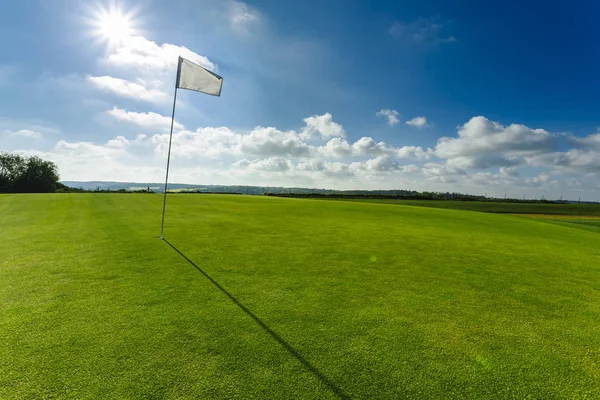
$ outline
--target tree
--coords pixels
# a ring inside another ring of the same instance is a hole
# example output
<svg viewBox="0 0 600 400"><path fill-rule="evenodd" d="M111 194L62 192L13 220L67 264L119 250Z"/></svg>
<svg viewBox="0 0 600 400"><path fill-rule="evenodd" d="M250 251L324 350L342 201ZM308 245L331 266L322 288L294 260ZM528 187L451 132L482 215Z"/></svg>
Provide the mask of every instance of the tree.
<svg viewBox="0 0 600 400"><path fill-rule="evenodd" d="M14 190L16 182L18 181L25 171L26 167L26 159L16 154L4 153L0 153L0 192L11 192Z"/></svg>
<svg viewBox="0 0 600 400"><path fill-rule="evenodd" d="M59 177L57 165L52 162L45 161L38 157L23 157L17 154L5 153L0 153L0 192L22 192L31 193L54 192L57 188Z"/></svg>

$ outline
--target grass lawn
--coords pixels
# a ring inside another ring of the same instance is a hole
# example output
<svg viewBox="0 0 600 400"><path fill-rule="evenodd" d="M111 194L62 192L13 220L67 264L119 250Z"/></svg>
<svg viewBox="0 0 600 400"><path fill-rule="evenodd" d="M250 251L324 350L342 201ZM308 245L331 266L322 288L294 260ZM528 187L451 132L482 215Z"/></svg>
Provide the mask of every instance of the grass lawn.
<svg viewBox="0 0 600 400"><path fill-rule="evenodd" d="M223 195L170 195L164 241L158 240L162 196L149 194L59 194L55 195L0 195L0 398L190 398L365 398L544 398L600 399L600 232L536 219L456 210L354 202Z"/></svg>
<svg viewBox="0 0 600 400"><path fill-rule="evenodd" d="M566 226L577 229L582 229L600 233L600 216L592 215L568 215L546 214L516 214L524 217L537 219Z"/></svg>
<svg viewBox="0 0 600 400"><path fill-rule="evenodd" d="M466 201L436 200L410 200L388 199L364 199L357 198L353 199L335 199L337 200L361 202L389 204L438 208L464 210L494 213L525 214L545 214L568 215L591 216L600 216L600 204L571 204L549 203L528 203L490 202Z"/></svg>

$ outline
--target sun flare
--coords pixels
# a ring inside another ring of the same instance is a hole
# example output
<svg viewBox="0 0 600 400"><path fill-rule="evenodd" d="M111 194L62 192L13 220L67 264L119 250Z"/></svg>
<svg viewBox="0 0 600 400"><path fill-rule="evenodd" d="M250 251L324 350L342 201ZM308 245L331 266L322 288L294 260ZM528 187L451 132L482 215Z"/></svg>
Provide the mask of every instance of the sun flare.
<svg viewBox="0 0 600 400"><path fill-rule="evenodd" d="M91 34L97 41L105 43L109 47L114 47L126 41L133 36L140 34L136 26L135 13L132 11L127 12L119 5L113 3L108 7L99 5L92 11L93 16L89 21L92 28Z"/></svg>

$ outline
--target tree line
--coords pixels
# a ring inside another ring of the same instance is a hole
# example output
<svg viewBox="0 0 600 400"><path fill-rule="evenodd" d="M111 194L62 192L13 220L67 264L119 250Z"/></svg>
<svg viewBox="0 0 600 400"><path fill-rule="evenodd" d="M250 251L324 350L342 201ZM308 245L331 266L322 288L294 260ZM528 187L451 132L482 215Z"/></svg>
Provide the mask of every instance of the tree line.
<svg viewBox="0 0 600 400"><path fill-rule="evenodd" d="M59 183L59 177L58 168L54 162L46 161L36 156L26 157L16 154L4 152L0 152L0 193L38 193L53 192L64 185Z"/></svg>

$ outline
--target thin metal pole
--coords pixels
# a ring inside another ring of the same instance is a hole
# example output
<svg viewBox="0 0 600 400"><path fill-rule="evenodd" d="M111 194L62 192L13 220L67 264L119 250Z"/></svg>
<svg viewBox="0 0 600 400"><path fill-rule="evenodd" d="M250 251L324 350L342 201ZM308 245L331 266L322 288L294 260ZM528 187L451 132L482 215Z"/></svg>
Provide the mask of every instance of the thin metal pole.
<svg viewBox="0 0 600 400"><path fill-rule="evenodd" d="M163 239L165 237L163 236L164 228L165 214L167 194L168 180L169 169L171 148L173 131L174 119L176 101L177 93L177 86L175 89L173 107L172 114L172 118L170 130L170 135L168 151L168 156L167 161L165 183L163 201L162 220L161 225L161 229L159 238Z"/></svg>

